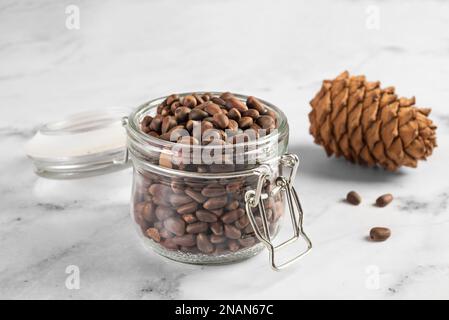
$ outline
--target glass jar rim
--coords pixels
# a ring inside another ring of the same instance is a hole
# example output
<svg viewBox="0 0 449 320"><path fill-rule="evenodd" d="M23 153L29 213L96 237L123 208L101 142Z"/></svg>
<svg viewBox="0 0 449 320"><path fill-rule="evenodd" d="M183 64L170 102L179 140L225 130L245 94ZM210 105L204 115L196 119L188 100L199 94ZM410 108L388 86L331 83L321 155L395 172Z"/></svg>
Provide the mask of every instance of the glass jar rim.
<svg viewBox="0 0 449 320"><path fill-rule="evenodd" d="M158 145L162 148L171 147L177 144L177 142L168 141L144 133L140 128L140 121L144 115L162 103L168 96L164 96L159 98L151 100L140 105L130 114L127 120L127 129L128 135L131 135L141 143L147 143L153 145ZM288 133L289 128L287 118L280 108L262 99L257 98L260 102L271 110L274 111L278 119L279 123L277 130L262 137L256 140L252 140L245 142L240 142L233 145L234 148L243 147L255 147L266 144L268 142L277 137L278 140L283 139ZM195 93L200 95L205 94L210 94L215 96L220 95L225 92L215 91L196 91ZM191 149L201 149L201 150L214 148L216 146L204 145L192 145ZM245 101L251 96L235 93L231 93L240 100ZM192 92L179 93L178 96L183 97L192 94Z"/></svg>

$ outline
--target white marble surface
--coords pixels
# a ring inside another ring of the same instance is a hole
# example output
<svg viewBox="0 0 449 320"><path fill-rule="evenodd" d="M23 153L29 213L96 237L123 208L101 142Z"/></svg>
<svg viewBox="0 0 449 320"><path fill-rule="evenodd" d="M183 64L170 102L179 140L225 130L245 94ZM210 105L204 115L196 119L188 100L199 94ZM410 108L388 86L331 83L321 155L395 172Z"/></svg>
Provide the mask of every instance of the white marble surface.
<svg viewBox="0 0 449 320"><path fill-rule="evenodd" d="M190 298L255 298L274 299L351 298L360 299L449 298L449 175L448 171L449 115L449 3L442 1L324 1L221 1L217 0L167 1L32 1L0 0L0 166L0 298L81 298L167 299ZM227 90L259 96L282 107L289 117L291 126L291 150L300 154L303 163L296 182L306 213L305 227L316 245L313 253L298 264L278 274L268 268L266 252L246 262L220 267L200 267L174 263L147 252L140 245L128 214L131 179L130 171L77 181L52 181L36 177L23 151L24 144L42 123L76 111L114 106L136 106L143 101L170 93L192 90ZM438 147L432 158L417 169L405 169L396 174L356 167L341 160L329 160L308 134L308 102L319 88L321 79L333 77L345 68L395 87L404 96L416 95L418 104L434 109L432 116L438 126ZM393 237L385 243L369 243L365 238L370 228L378 225L391 227ZM81 11L81 29L69 31L65 26L67 4L77 4ZM67 265L79 265L82 285L79 290L68 290L65 285ZM356 209L340 201L351 188L363 194L365 203ZM375 209L370 203L383 192L391 192L398 198L386 209ZM366 28L367 16L378 8L380 12L380 29ZM377 288L375 274L377 269L379 275Z"/></svg>

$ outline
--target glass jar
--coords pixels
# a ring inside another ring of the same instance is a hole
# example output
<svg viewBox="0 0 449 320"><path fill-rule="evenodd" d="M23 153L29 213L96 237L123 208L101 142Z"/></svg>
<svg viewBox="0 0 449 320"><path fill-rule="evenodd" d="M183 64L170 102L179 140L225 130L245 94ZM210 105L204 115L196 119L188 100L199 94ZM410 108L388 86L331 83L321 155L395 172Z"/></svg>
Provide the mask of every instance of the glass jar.
<svg viewBox="0 0 449 320"><path fill-rule="evenodd" d="M242 141L226 146L211 144L177 143L163 140L144 133L141 129L141 124L146 115L155 115L158 106L168 97L163 97L143 104L124 120L127 136L127 158L132 161L134 169L131 214L144 245L163 256L177 261L196 264L222 264L241 260L256 255L265 247L269 250L272 268L279 270L309 252L312 246L302 227L303 214L298 197L292 185L298 165L298 157L287 153L289 128L285 115L274 105L261 100L262 104L276 117L277 128L262 136L244 137ZM307 249L285 262L277 262L276 251L300 238L306 239ZM295 231L291 238L276 247L272 241L279 231L279 223L287 208ZM234 95L243 102L249 97L242 95Z"/></svg>
<svg viewBox="0 0 449 320"><path fill-rule="evenodd" d="M184 137L175 143L145 134L140 125L147 115L155 113L166 97L145 103L133 111L123 108L112 108L81 113L43 126L27 144L26 153L33 162L36 174L49 179L76 179L104 174L134 166L134 173L131 204L131 214L143 243L160 254L176 261L198 264L221 264L245 259L258 253L265 247L269 250L271 266L277 271L308 253L312 246L302 227L303 214L298 197L292 184L298 165L298 157L287 153L289 128L285 115L274 105L261 100L260 111L271 118L268 133L259 132L253 135L247 130L232 136L232 143L220 145L214 137L217 133L212 130L205 143L195 143L194 137ZM292 237L278 245L273 244L284 212L289 214L294 231ZM280 262L277 256L279 250L301 238L305 240L307 248L286 261ZM241 95L233 95L237 100L246 101L248 97ZM211 93L215 97L221 93Z"/></svg>

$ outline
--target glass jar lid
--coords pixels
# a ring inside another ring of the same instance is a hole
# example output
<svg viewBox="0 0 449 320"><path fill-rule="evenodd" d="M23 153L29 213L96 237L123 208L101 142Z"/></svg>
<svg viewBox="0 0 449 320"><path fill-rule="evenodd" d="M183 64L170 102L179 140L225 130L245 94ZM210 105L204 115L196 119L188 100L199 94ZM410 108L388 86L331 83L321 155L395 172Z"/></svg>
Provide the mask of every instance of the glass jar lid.
<svg viewBox="0 0 449 320"><path fill-rule="evenodd" d="M78 178L98 175L124 169L130 166L126 161L126 132L122 125L123 117L127 116L132 110L127 108L111 108L109 109L78 113L59 121L46 124L40 128L30 141L25 146L26 154L33 162L36 174L43 177L55 179L63 179Z"/></svg>

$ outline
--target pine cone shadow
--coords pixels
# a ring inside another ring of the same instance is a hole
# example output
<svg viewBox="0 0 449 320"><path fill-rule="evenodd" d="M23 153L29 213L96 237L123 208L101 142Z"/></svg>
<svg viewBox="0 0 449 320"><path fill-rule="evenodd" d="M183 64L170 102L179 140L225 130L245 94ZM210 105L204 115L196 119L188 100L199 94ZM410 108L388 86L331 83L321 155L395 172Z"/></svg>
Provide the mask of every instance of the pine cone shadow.
<svg viewBox="0 0 449 320"><path fill-rule="evenodd" d="M349 181L374 183L379 182L379 183L391 181L399 178L405 175L403 171L399 170L395 172L390 172L380 168L370 168L351 163L343 158L344 157L338 158L332 157L328 158L325 152L321 147L310 144L291 144L289 147L289 152L299 155L300 161L299 171L301 175L307 176L313 178Z"/></svg>

